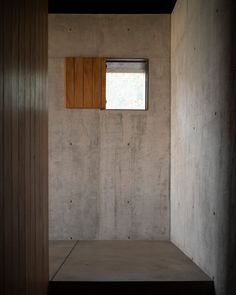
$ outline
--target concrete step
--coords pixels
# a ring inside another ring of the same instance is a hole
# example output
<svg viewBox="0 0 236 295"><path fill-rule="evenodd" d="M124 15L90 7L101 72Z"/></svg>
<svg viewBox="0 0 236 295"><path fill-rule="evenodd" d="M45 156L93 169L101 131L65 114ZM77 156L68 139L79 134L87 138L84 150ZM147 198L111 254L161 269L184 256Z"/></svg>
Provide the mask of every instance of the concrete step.
<svg viewBox="0 0 236 295"><path fill-rule="evenodd" d="M157 294L210 295L214 294L214 290L213 281L190 259L179 250L175 245L168 241L52 241L50 244L50 277L49 294L96 294L101 291L104 294Z"/></svg>

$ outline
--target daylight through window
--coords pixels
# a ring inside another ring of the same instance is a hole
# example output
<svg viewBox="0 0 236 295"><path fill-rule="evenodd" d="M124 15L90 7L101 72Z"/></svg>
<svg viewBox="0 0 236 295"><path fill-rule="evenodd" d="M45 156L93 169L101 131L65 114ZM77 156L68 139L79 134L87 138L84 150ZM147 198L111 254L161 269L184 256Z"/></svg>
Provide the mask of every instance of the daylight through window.
<svg viewBox="0 0 236 295"><path fill-rule="evenodd" d="M148 68L147 64L147 60L142 60L108 60L106 64L106 109L115 110L125 109L128 110L147 110L147 72Z"/></svg>

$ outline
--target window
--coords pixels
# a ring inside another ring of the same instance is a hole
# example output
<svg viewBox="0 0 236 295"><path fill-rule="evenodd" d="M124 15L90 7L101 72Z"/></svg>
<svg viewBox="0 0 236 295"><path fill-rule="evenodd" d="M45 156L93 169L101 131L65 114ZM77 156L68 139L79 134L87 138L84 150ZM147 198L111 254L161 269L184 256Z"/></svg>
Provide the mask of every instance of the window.
<svg viewBox="0 0 236 295"><path fill-rule="evenodd" d="M108 59L106 63L106 109L111 110L147 110L147 102L148 64L147 60L142 59L124 60L112 59Z"/></svg>
<svg viewBox="0 0 236 295"><path fill-rule="evenodd" d="M65 90L65 108L96 109L119 110L146 110L147 108L148 71L148 61L144 59L108 59L104 57L65 57L65 82L64 86Z"/></svg>

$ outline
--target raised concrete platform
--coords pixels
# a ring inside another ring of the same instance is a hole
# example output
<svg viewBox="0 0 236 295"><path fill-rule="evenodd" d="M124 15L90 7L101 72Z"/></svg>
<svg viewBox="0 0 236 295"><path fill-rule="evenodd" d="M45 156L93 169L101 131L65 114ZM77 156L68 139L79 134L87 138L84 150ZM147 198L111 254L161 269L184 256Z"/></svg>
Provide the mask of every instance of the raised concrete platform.
<svg viewBox="0 0 236 295"><path fill-rule="evenodd" d="M109 289L109 292L129 290L134 292L141 291L152 294L153 290L158 290L165 293L176 291L184 282L186 292L193 292L190 294L212 294L213 290L213 283L209 277L173 244L167 241L52 241L50 244L50 271L51 281L50 286L51 294L66 294L72 287L71 291L86 292L83 294L88 294L94 290L98 290L103 292Z"/></svg>

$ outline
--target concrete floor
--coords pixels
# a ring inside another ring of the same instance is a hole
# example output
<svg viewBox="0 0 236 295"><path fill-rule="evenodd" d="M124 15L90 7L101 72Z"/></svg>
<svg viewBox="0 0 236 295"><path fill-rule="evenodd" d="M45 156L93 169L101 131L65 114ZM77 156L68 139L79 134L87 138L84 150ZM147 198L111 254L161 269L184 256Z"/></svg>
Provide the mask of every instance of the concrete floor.
<svg viewBox="0 0 236 295"><path fill-rule="evenodd" d="M113 281L117 282L138 281L210 281L209 277L175 246L171 242L165 241L69 241L50 241L50 280L55 281L87 281L96 282Z"/></svg>

